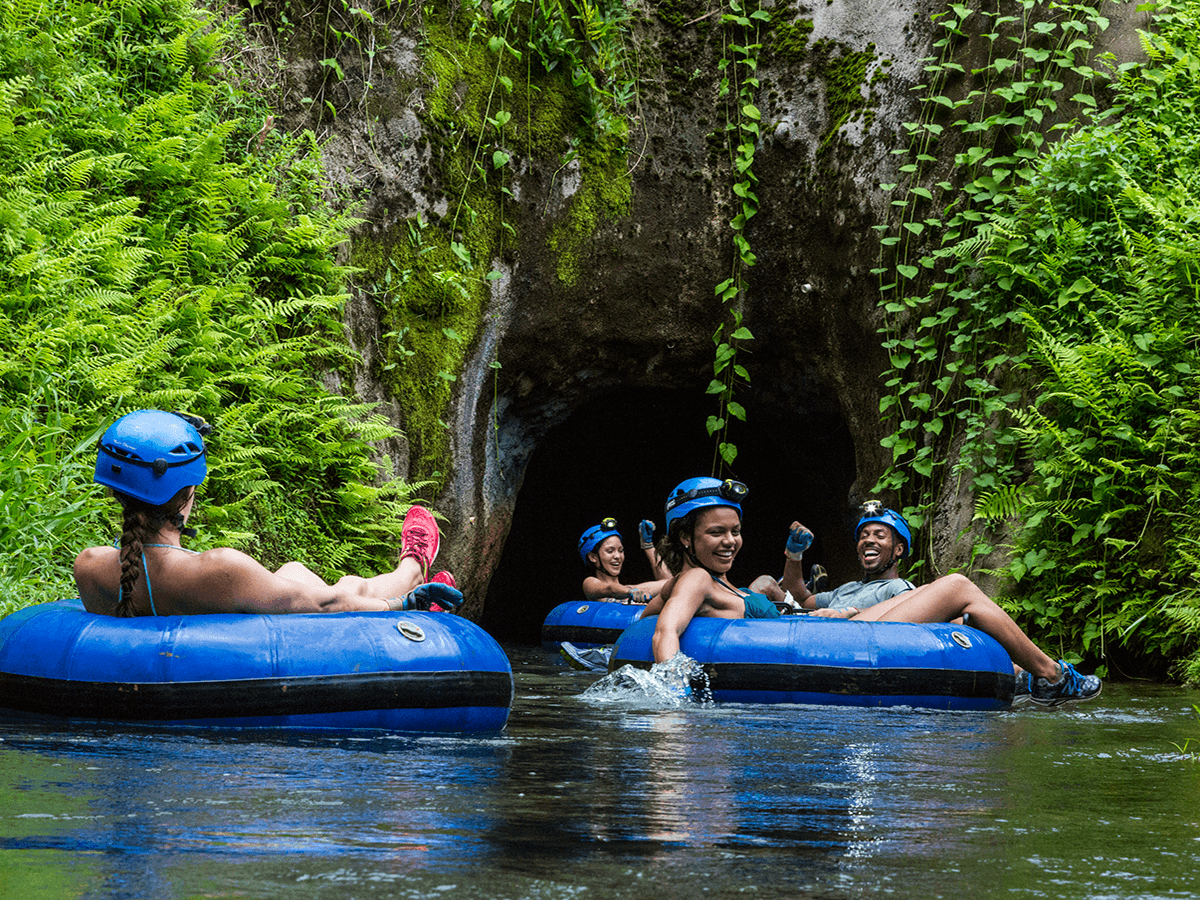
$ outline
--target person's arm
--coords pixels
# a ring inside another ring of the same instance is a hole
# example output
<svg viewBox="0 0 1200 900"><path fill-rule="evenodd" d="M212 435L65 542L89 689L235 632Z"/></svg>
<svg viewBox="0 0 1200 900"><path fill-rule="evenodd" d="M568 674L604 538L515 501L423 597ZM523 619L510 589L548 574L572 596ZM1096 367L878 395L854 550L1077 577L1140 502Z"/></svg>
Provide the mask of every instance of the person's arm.
<svg viewBox="0 0 1200 900"><path fill-rule="evenodd" d="M654 523L648 519L642 521L639 525L639 543L649 563L655 580L663 582L672 577L669 570L654 547L653 538L655 527Z"/></svg>
<svg viewBox="0 0 1200 900"><path fill-rule="evenodd" d="M666 662L680 651L680 638L711 591L711 579L704 569L692 569L677 578L669 602L665 604L659 615L652 641L655 662Z"/></svg>
<svg viewBox="0 0 1200 900"><path fill-rule="evenodd" d="M797 521L791 524L785 548L785 558L784 571L779 583L780 587L791 594L794 599L807 609L814 609L815 603L810 599L814 596L809 590L803 576L803 567L802 560L804 551L810 546L813 539L813 533Z"/></svg>
<svg viewBox="0 0 1200 900"><path fill-rule="evenodd" d="M661 589L649 600L644 610L639 614L638 618L643 619L660 614L671 594L676 577L672 576L662 583Z"/></svg>
<svg viewBox="0 0 1200 900"><path fill-rule="evenodd" d="M853 618L861 611L854 607L847 607L836 609L826 607L814 610L812 615L820 617L824 617L848 619Z"/></svg>
<svg viewBox="0 0 1200 900"><path fill-rule="evenodd" d="M632 586L632 591L634 591L642 598L636 602L648 602L659 594L667 583L670 578L646 582Z"/></svg>
<svg viewBox="0 0 1200 900"><path fill-rule="evenodd" d="M120 563L118 549L111 547L90 547L79 553L74 564L74 578L77 590L86 611L94 614L115 615L119 595L110 591L105 585L100 573L115 566L119 572Z"/></svg>
<svg viewBox="0 0 1200 900"><path fill-rule="evenodd" d="M582 584L582 589L586 600L593 601L608 599L628 599L638 586L628 586L612 582L607 582L595 576L586 576Z"/></svg>

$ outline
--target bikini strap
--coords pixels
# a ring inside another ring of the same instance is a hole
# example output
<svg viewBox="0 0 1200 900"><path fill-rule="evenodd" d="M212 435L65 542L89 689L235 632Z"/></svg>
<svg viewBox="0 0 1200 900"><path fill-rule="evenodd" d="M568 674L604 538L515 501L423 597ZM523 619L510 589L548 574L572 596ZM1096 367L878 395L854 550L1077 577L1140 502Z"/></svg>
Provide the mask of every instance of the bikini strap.
<svg viewBox="0 0 1200 900"><path fill-rule="evenodd" d="M744 593L739 589L732 585L722 580L712 572L707 569L706 570L714 582L732 591L740 598L745 599L749 592Z"/></svg>
<svg viewBox="0 0 1200 900"><path fill-rule="evenodd" d="M151 582L147 567L146 561L143 548L141 556L143 567L143 577L145 578L152 615L157 616L152 594ZM153 547L158 545L149 545Z"/></svg>
<svg viewBox="0 0 1200 900"><path fill-rule="evenodd" d="M154 547L180 549L190 553L196 554L196 551L174 545L161 544L157 543L142 544L143 549L141 553L142 567L142 572L146 582L148 594L152 615L157 616L152 594L151 583L144 551L145 546ZM118 598L118 608L123 597L123 588L119 583ZM120 549L120 537L114 540L113 546Z"/></svg>

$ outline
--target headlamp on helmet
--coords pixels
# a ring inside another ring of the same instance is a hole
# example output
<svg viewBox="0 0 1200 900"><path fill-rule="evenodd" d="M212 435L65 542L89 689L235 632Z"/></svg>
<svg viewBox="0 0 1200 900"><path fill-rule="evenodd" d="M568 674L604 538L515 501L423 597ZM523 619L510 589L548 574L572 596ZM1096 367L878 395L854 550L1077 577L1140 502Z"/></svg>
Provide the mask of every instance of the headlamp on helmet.
<svg viewBox="0 0 1200 900"><path fill-rule="evenodd" d="M910 526L901 514L884 506L881 500L868 500L861 505L861 517L854 529L854 536L856 541L864 525L873 522L879 522L889 527L905 543L905 550L901 557L909 555L912 545L912 535Z"/></svg>
<svg viewBox="0 0 1200 900"><path fill-rule="evenodd" d="M617 532L617 522L615 518L607 517L598 525L592 526L582 533L579 543L579 553L581 560L586 563L588 554L594 550L606 539L613 536L620 538L619 532Z"/></svg>

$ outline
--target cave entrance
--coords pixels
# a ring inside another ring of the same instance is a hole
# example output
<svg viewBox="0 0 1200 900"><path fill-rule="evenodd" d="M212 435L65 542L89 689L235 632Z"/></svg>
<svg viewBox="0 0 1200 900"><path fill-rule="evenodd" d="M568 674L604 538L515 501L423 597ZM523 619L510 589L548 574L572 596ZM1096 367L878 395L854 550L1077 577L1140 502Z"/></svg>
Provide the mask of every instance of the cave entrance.
<svg viewBox="0 0 1200 900"><path fill-rule="evenodd" d="M696 391L617 389L589 402L548 433L531 456L515 506L510 532L486 596L482 626L500 641L536 645L546 613L561 603L582 598L580 584L585 573L576 551L579 534L605 517L616 517L627 554L621 580L632 583L650 578L649 566L638 546L637 523L646 517L654 520L661 535L665 497L680 480L712 471L714 443L704 428L714 400ZM847 497L855 477L855 454L849 431L832 401L827 410L792 410L746 402L747 418L734 438L739 450L732 474L751 489L743 506L745 544L732 570L733 583L744 586L759 574L780 575L787 528L797 517L815 532L816 541L805 557L806 566L819 562L828 569L834 585L858 576L851 535L856 514Z"/></svg>

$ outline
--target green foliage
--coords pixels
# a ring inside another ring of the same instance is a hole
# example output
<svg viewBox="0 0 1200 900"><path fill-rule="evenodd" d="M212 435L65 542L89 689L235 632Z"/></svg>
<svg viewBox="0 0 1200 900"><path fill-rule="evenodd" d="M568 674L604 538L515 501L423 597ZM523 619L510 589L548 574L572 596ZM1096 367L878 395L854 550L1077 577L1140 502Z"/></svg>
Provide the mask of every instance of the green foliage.
<svg viewBox="0 0 1200 900"><path fill-rule="evenodd" d="M1200 680L1200 563L1193 512L1200 497L1200 458L1196 453L1200 403L1200 237L1195 224L1200 203L1200 124L1197 119L1200 5L1190 2L1155 12L1156 34L1142 37L1149 62L1111 67L1103 77L1088 59L1093 35L1108 25L1095 3L1027 3L1016 14L1020 29L1000 29L998 14L951 4L944 15L943 55L930 64L926 119L911 124L907 192L900 195L883 241L896 258L883 268L893 393L880 406L898 425L888 442L896 462L880 487L904 491L918 522L945 477L961 477L977 494L977 518L1008 525L1015 536L1005 573L1012 581L1009 609L1044 645L1154 672L1171 663L1182 678ZM997 50L986 86L960 97L937 81L955 72L954 48L967 39L969 18ZM964 193L924 178L937 142L952 129L969 141L955 159L968 173ZM958 469L948 473L942 461L954 440L963 446Z"/></svg>
<svg viewBox="0 0 1200 900"><path fill-rule="evenodd" d="M214 76L216 53L236 35L233 25L204 17L183 0L116 0L110 3L4 4L0 38L0 369L0 440L7 451L0 474L0 497L5 507L1 576L12 598L47 599L28 587L34 581L61 595L70 583L69 564L81 545L112 540L116 509L90 483L95 437L115 416L135 408L187 409L215 423L209 479L197 518L203 546L233 542L276 564L294 555L329 576L345 568L375 569L393 561L406 485L380 481L371 446L394 432L367 407L327 391L318 379L346 369L351 358L339 323L347 271L332 259L352 219L333 214L322 202L320 170L311 137L287 138L269 129L268 111ZM294 540L280 535L276 521L283 517Z"/></svg>
<svg viewBox="0 0 1200 900"><path fill-rule="evenodd" d="M715 349L712 378L706 392L718 399L718 410L706 423L708 435L716 435L713 474L733 466L738 450L728 435L731 420L745 420L745 408L735 399L737 388L750 382L749 372L738 360L739 349L755 338L743 321L743 310L748 289L747 272L757 261L746 233L747 224L758 212L757 177L754 171L754 157L760 137L761 113L754 101L760 83L757 73L758 57L762 47L758 36L763 24L771 22L769 14L756 8L757 4L731 0L721 17L724 33L724 54L719 62L722 78L719 95L724 100L726 117L725 136L734 180L732 185L736 210L729 223L735 250L729 277L714 287L716 295L729 310L729 320L718 325L713 337Z"/></svg>

